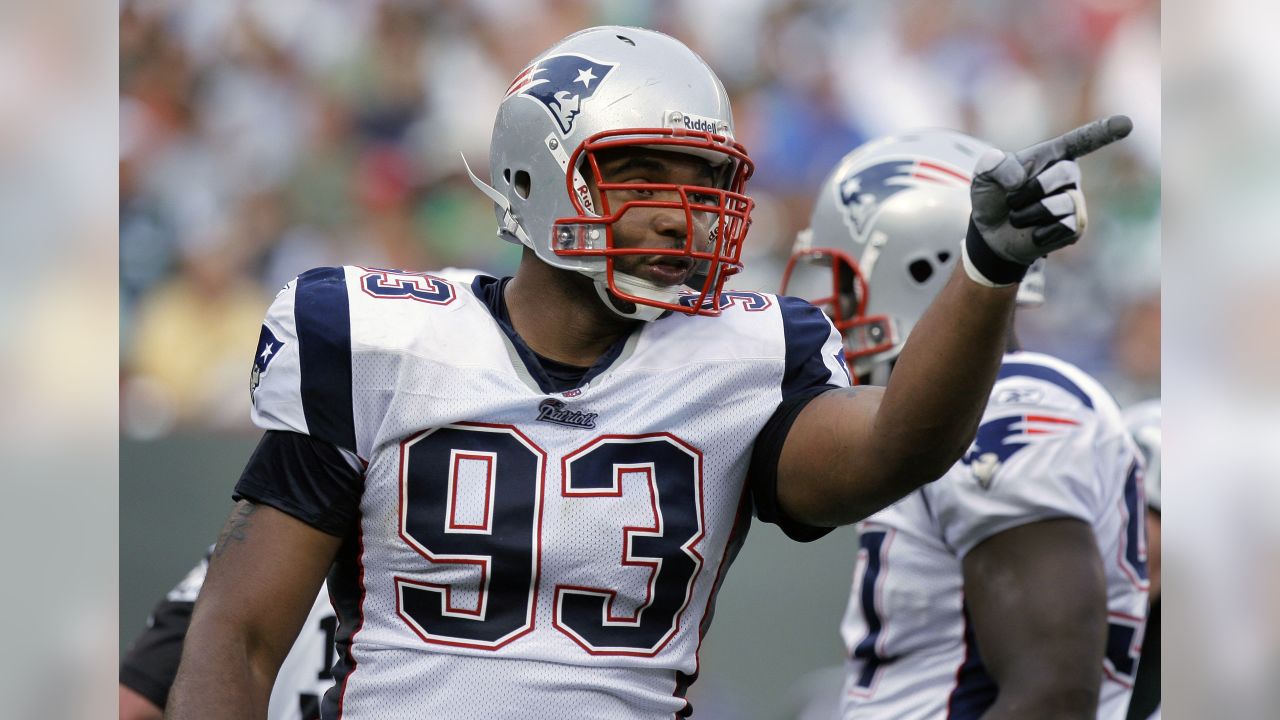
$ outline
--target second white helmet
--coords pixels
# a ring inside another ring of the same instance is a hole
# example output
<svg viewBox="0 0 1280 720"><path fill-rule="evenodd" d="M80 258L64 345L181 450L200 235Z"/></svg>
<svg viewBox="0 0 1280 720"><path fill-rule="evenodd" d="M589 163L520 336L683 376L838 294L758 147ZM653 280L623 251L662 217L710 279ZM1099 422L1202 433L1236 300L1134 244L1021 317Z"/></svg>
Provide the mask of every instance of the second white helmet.
<svg viewBox="0 0 1280 720"><path fill-rule="evenodd" d="M812 212L809 228L799 234L784 276L782 293L803 297L826 311L845 338L846 358L856 375L865 376L897 357L915 324L946 282L958 257L970 216L969 188L975 163L989 145L962 133L945 129L923 129L868 142L846 155L824 181ZM1036 305L1044 300L1043 258L1032 266L1017 295L1020 305Z"/></svg>

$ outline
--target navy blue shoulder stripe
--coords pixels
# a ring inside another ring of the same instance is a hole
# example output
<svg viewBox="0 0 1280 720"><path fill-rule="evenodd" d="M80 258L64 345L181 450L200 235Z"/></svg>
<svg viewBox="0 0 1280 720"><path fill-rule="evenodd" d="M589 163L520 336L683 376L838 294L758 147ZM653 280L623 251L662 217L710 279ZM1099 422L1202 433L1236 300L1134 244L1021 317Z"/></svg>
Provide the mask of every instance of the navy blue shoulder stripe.
<svg viewBox="0 0 1280 720"><path fill-rule="evenodd" d="M831 325L821 310L801 299L787 296L777 296L782 317L785 346L785 368L782 383L782 398L786 399L809 388L831 384L831 372L824 361L823 349L832 331Z"/></svg>
<svg viewBox="0 0 1280 720"><path fill-rule="evenodd" d="M1074 382L1058 371L1046 366L1026 363L1008 363L1001 366L998 375L998 379L1002 379L1016 376L1024 376L1044 380L1057 386L1077 397L1087 407L1092 409L1094 405L1092 400L1088 394Z"/></svg>
<svg viewBox="0 0 1280 720"><path fill-rule="evenodd" d="M349 306L344 269L340 267L310 269L298 277L294 312L299 344L301 393L305 419L311 436L329 442L355 453L356 445L353 412L350 321Z"/></svg>

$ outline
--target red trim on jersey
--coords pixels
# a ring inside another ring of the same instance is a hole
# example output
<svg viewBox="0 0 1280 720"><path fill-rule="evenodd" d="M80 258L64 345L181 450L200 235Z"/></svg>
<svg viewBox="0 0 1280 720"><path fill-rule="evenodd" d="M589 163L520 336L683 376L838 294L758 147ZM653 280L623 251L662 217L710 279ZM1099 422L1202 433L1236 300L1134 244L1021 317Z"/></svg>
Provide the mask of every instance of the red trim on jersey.
<svg viewBox="0 0 1280 720"><path fill-rule="evenodd" d="M674 616L672 626L659 643L649 651L594 648L561 622L559 617L563 590L607 598L606 609L608 616L605 622L638 625L644 610L650 606L660 566L660 560L629 559L627 554L631 532L644 532L661 536L660 515L657 500L658 492L652 471L647 472L650 506L653 518L653 527L624 526L621 564L625 566L644 566L650 568L650 576L646 584L646 597L644 603L639 606L634 617L614 617L613 606L617 596L617 590L573 585L556 584L553 596L553 626L591 655L654 657L677 635L705 561L695 548L706 535L704 504L703 455L697 448L667 431L641 434L610 434L602 435L562 458L562 497L622 497L620 473L615 473L613 479L614 487L605 492L593 491L587 493L571 490L568 485L570 460L604 442L615 440L627 441L654 438L665 438L688 452L696 461L697 486L696 501L698 532L680 548L695 559L696 567L686 585L684 601Z"/></svg>
<svg viewBox="0 0 1280 720"><path fill-rule="evenodd" d="M1137 570L1130 565L1127 559L1129 513L1123 491L1119 499L1118 504L1121 514L1119 541L1117 545L1117 564L1124 573L1134 588L1143 592L1149 592L1150 586L1150 579L1144 580L1137 574ZM1137 492L1137 501L1135 506L1144 516L1138 526L1138 538L1139 542L1138 555L1143 560L1147 560L1146 532L1145 517L1146 508L1145 491L1143 484L1140 479L1136 484Z"/></svg>
<svg viewBox="0 0 1280 720"><path fill-rule="evenodd" d="M884 589L889 568L889 550L896 535L896 528L873 522L864 522L861 527L883 529L887 535L880 549L880 568L876 580L874 609L880 620L880 627L876 643L876 653L878 658L884 658L888 619L884 610L886 606L883 599ZM855 686L849 690L847 694L862 699L871 699L875 693L884 668L880 666L873 674L870 686L864 691ZM855 577L858 573L857 563L855 563ZM849 654L854 651L850 647Z"/></svg>
<svg viewBox="0 0 1280 720"><path fill-rule="evenodd" d="M399 450L398 505L398 522L397 533L403 542L432 564L458 564L475 565L480 568L477 604L475 610L453 607L452 585L415 580L397 575L392 577L396 598L396 613L407 626L426 643L457 647L495 651L533 631L536 626L537 600L540 583L543 499L547 456L544 450L513 425L468 421L462 421L422 431L401 442ZM539 456L539 469L537 483L535 522L536 534L534 555L533 584L526 611L527 621L524 626L505 637L491 643L432 637L403 611L401 601L404 585L442 592L446 603L443 613L483 618L488 600L487 581L491 556L437 558L405 533L406 521L405 482L408 468L406 455L409 446L440 429L465 428L487 428L512 434Z"/></svg>
<svg viewBox="0 0 1280 720"><path fill-rule="evenodd" d="M722 586L723 578L728 566L726 560L735 543L741 536L740 532L745 518L748 527L752 516L750 507L748 483L744 481L737 506L737 511L722 553L717 570L698 628L698 641L695 647L695 663L694 672L690 675L687 684L681 687L681 673L676 671L676 696L686 700L686 707L673 713L673 720L679 720L683 717L688 717L691 712L691 705L684 696L700 674L700 650L709 623L706 619L711 616L714 603Z"/></svg>
<svg viewBox="0 0 1280 720"><path fill-rule="evenodd" d="M381 300L407 299L422 303L442 306L450 304L459 296L454 284L446 279L423 272L393 271L357 266L366 271L357 282L361 290L367 296ZM378 283L380 287L407 289L408 285L413 285L413 289L427 294L438 293L447 290L448 299L435 299L420 297L410 294L393 296L389 295L378 295L369 291L365 284L366 280L375 276L379 278ZM418 278L426 281L426 287L419 286ZM397 281L392 283L391 275L398 276Z"/></svg>
<svg viewBox="0 0 1280 720"><path fill-rule="evenodd" d="M1146 625L1146 618L1139 617L1116 611L1108 610L1108 619L1113 618L1128 622L1121 624L1130 624L1135 630L1134 641L1129 650L1131 657L1141 658L1143 637ZM1104 654L1103 663L1103 671L1106 678L1128 689L1132 689L1133 682L1122 678L1113 672L1114 668L1110 664ZM1137 667L1135 664L1135 678Z"/></svg>
<svg viewBox="0 0 1280 720"><path fill-rule="evenodd" d="M491 532L491 523L492 519L491 502L494 485L494 471L495 457L493 453L453 452L449 481L449 508L447 529L452 530L469 530ZM462 460L482 461L486 467L484 501L482 516L479 524L471 524L461 523L456 520L458 483L458 470Z"/></svg>

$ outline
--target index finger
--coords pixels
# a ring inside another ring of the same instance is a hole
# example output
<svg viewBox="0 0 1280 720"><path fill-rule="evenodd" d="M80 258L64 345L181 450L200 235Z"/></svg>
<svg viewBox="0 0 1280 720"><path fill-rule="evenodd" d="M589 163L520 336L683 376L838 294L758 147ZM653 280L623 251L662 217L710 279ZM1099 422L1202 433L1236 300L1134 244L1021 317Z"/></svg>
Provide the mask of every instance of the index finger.
<svg viewBox="0 0 1280 720"><path fill-rule="evenodd" d="M1034 145L1019 151L1014 156L1028 171L1029 176L1037 174L1046 167L1060 160L1069 160L1081 157L1126 137L1132 130L1132 122L1126 115L1115 115L1096 120L1068 132L1056 138Z"/></svg>

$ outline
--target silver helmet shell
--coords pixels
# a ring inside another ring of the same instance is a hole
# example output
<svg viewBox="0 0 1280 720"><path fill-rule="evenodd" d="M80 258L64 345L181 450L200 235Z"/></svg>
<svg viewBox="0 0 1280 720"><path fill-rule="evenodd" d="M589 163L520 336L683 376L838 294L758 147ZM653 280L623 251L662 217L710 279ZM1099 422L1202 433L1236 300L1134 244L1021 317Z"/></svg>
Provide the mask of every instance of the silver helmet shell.
<svg viewBox="0 0 1280 720"><path fill-rule="evenodd" d="M605 304L623 316L651 320L671 310L693 314L719 314L719 292L727 278L740 268L739 259L752 205L743 190L753 167L743 147L733 140L733 121L726 89L704 61L678 40L652 30L615 26L590 28L568 36L533 60L513 81L499 107L492 134L489 188L472 178L495 201L500 237L527 245L545 263L592 277ZM684 211L688 230L683 246L651 252L689 257L697 271L698 287L666 287L612 270L619 251L613 236L613 222L633 204L610 208L594 154L603 150L629 146L694 154L707 160L723 180L719 188L703 188L681 185L654 185L655 196L665 200L643 205ZM622 306L610 301L609 294L626 301ZM594 201L591 184L600 190Z"/></svg>
<svg viewBox="0 0 1280 720"><path fill-rule="evenodd" d="M910 332L950 276L968 226L970 210L969 188L976 159L990 146L965 134L945 129L923 129L868 142L844 157L824 181L807 229L799 234L784 276L782 292L803 297L824 309L845 337L846 357L856 375L865 376L897 357ZM1019 292L1019 304L1034 305L1043 300L1043 259L1032 266Z"/></svg>

